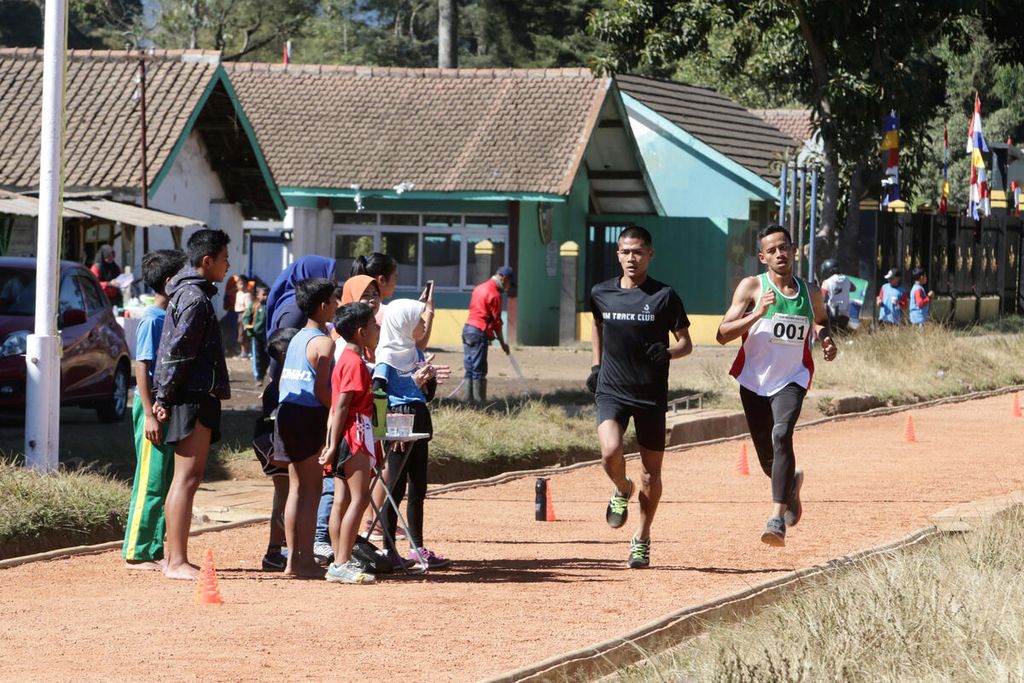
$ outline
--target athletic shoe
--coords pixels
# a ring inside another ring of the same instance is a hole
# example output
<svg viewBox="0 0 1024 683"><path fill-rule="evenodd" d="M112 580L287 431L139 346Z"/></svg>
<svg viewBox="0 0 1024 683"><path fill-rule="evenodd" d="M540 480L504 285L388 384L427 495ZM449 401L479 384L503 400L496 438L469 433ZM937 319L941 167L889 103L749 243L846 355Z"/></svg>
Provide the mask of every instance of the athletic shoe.
<svg viewBox="0 0 1024 683"><path fill-rule="evenodd" d="M804 474L802 470L796 470L794 476L790 497L786 500L787 509L784 515L784 521L787 527L795 527L800 520L802 515L802 508L800 496L800 492L804 478Z"/></svg>
<svg viewBox="0 0 1024 683"><path fill-rule="evenodd" d="M782 517L772 517L768 520L765 531L761 535L762 542L773 547L785 547L786 526Z"/></svg>
<svg viewBox="0 0 1024 683"><path fill-rule="evenodd" d="M407 559L412 562L421 566L425 563L428 569L441 569L450 566L451 561L443 556L439 555L428 549L421 547L410 552Z"/></svg>
<svg viewBox="0 0 1024 683"><path fill-rule="evenodd" d="M281 552L277 552L275 553L266 553L262 560L262 567L263 571L272 572L279 572L285 570L287 562L287 557Z"/></svg>
<svg viewBox="0 0 1024 683"><path fill-rule="evenodd" d="M394 571L397 571L411 568L417 561L406 559L394 551L381 549L377 553L385 558L391 565Z"/></svg>
<svg viewBox="0 0 1024 683"><path fill-rule="evenodd" d="M630 544L630 553L627 564L631 568L636 569L649 567L650 561L650 547L651 543L650 539L643 540L633 537Z"/></svg>
<svg viewBox="0 0 1024 683"><path fill-rule="evenodd" d="M329 543L323 542L315 542L313 549L314 558L321 566L325 566L333 562L334 556L333 548Z"/></svg>
<svg viewBox="0 0 1024 683"><path fill-rule="evenodd" d="M375 576L366 572L360 563L350 561L339 566L333 563L329 565L325 578L329 582L352 584L363 584L376 582Z"/></svg>
<svg viewBox="0 0 1024 683"><path fill-rule="evenodd" d="M615 488L607 507L606 514L606 522L613 528L620 528L625 524L628 518L628 503L634 490L634 485L632 481L627 479L629 486L628 492L623 495Z"/></svg>

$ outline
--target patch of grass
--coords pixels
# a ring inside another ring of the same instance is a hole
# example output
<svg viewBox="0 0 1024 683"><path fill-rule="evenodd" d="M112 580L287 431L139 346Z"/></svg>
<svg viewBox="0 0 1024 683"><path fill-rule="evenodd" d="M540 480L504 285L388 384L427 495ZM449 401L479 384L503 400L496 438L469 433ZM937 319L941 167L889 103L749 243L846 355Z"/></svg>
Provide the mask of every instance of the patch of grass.
<svg viewBox="0 0 1024 683"><path fill-rule="evenodd" d="M42 475L7 461L0 461L0 558L42 551L47 549L115 539L123 534L130 494L129 486L108 476L82 471Z"/></svg>
<svg viewBox="0 0 1024 683"><path fill-rule="evenodd" d="M907 328L877 330L859 334L839 342L840 354L833 363L824 363L817 354L814 388L875 395L885 403L901 404L995 388L1024 382L1024 366L1019 362L1024 355L1024 335L1011 334L970 336L936 326L919 330Z"/></svg>
<svg viewBox="0 0 1024 683"><path fill-rule="evenodd" d="M896 680L933 681L1003 681L1024 679L1024 564L1024 512L1017 507L966 535L951 535L922 546L869 561L765 609L741 623L710 624L705 634L670 652L650 659L645 665L624 670L615 678L630 681L696 680L705 681L863 681Z"/></svg>
<svg viewBox="0 0 1024 683"><path fill-rule="evenodd" d="M454 459L472 462L483 462L495 460L515 461L551 453L570 453L583 450L596 453L596 430L592 405L575 416L568 416L564 408L531 399L496 403L488 410L471 409L460 405L441 405L432 410L435 436L431 443L431 459L441 461Z"/></svg>

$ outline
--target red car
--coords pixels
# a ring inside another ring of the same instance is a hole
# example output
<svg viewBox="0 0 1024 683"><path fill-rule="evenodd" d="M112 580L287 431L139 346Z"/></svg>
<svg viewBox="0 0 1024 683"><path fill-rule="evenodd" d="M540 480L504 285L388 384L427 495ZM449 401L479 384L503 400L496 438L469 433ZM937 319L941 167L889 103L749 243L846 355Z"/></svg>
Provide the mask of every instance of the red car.
<svg viewBox="0 0 1024 683"><path fill-rule="evenodd" d="M58 325L63 344L61 367L61 404L94 408L101 422L121 421L128 409L131 380L131 362L123 329L116 321L110 304L95 277L88 269L76 263L64 261L60 264L58 304ZM34 330L36 261L32 258L0 257L0 410L24 409L26 388L26 338Z"/></svg>

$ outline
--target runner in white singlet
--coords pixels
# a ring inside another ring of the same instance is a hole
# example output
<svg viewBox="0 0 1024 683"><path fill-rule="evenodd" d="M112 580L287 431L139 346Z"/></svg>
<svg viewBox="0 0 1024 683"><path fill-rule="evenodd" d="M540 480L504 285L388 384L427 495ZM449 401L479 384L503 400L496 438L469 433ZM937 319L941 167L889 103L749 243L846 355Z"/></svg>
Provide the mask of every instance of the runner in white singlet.
<svg viewBox="0 0 1024 683"><path fill-rule="evenodd" d="M792 442L794 428L814 371L811 348L814 335L820 339L825 361L832 361L838 353L829 329L828 318L820 291L793 274L793 245L789 232L779 226L769 226L759 232L759 260L767 266L767 272L743 279L735 291L732 302L719 327L717 339L722 345L742 336L743 342L730 372L739 381L741 398L749 429L762 470L771 480L773 511L760 540L777 548L785 545L786 528L797 525L802 515L800 492L804 477L802 471L796 469Z"/></svg>

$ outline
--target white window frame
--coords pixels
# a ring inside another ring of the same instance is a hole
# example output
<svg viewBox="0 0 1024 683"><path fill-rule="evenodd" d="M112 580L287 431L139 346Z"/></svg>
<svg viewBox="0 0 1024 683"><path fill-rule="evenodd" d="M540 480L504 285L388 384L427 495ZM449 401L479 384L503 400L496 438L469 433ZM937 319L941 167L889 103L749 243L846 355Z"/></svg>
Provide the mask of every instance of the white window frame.
<svg viewBox="0 0 1024 683"><path fill-rule="evenodd" d="M468 251L468 244L471 239L480 238L492 238L502 240L505 245L503 265L508 265L509 253L509 226L488 228L484 227L466 228L466 222L476 217L496 217L502 215L493 213L447 214L460 217L459 226L424 226L424 215L447 215L442 212L424 214L420 213L411 215L417 215L417 225L393 225L381 223L381 213L376 213L376 222L363 224L345 224L335 223L332 227L332 253L335 248L337 236L372 236L374 252L381 252L381 238L383 233L417 234L417 262L416 289L424 286L423 242L425 234L438 235L460 235L459 272L459 285L454 287L448 286L436 286L438 292L460 293L472 290L476 283L467 283ZM389 210L389 214L403 213Z"/></svg>

